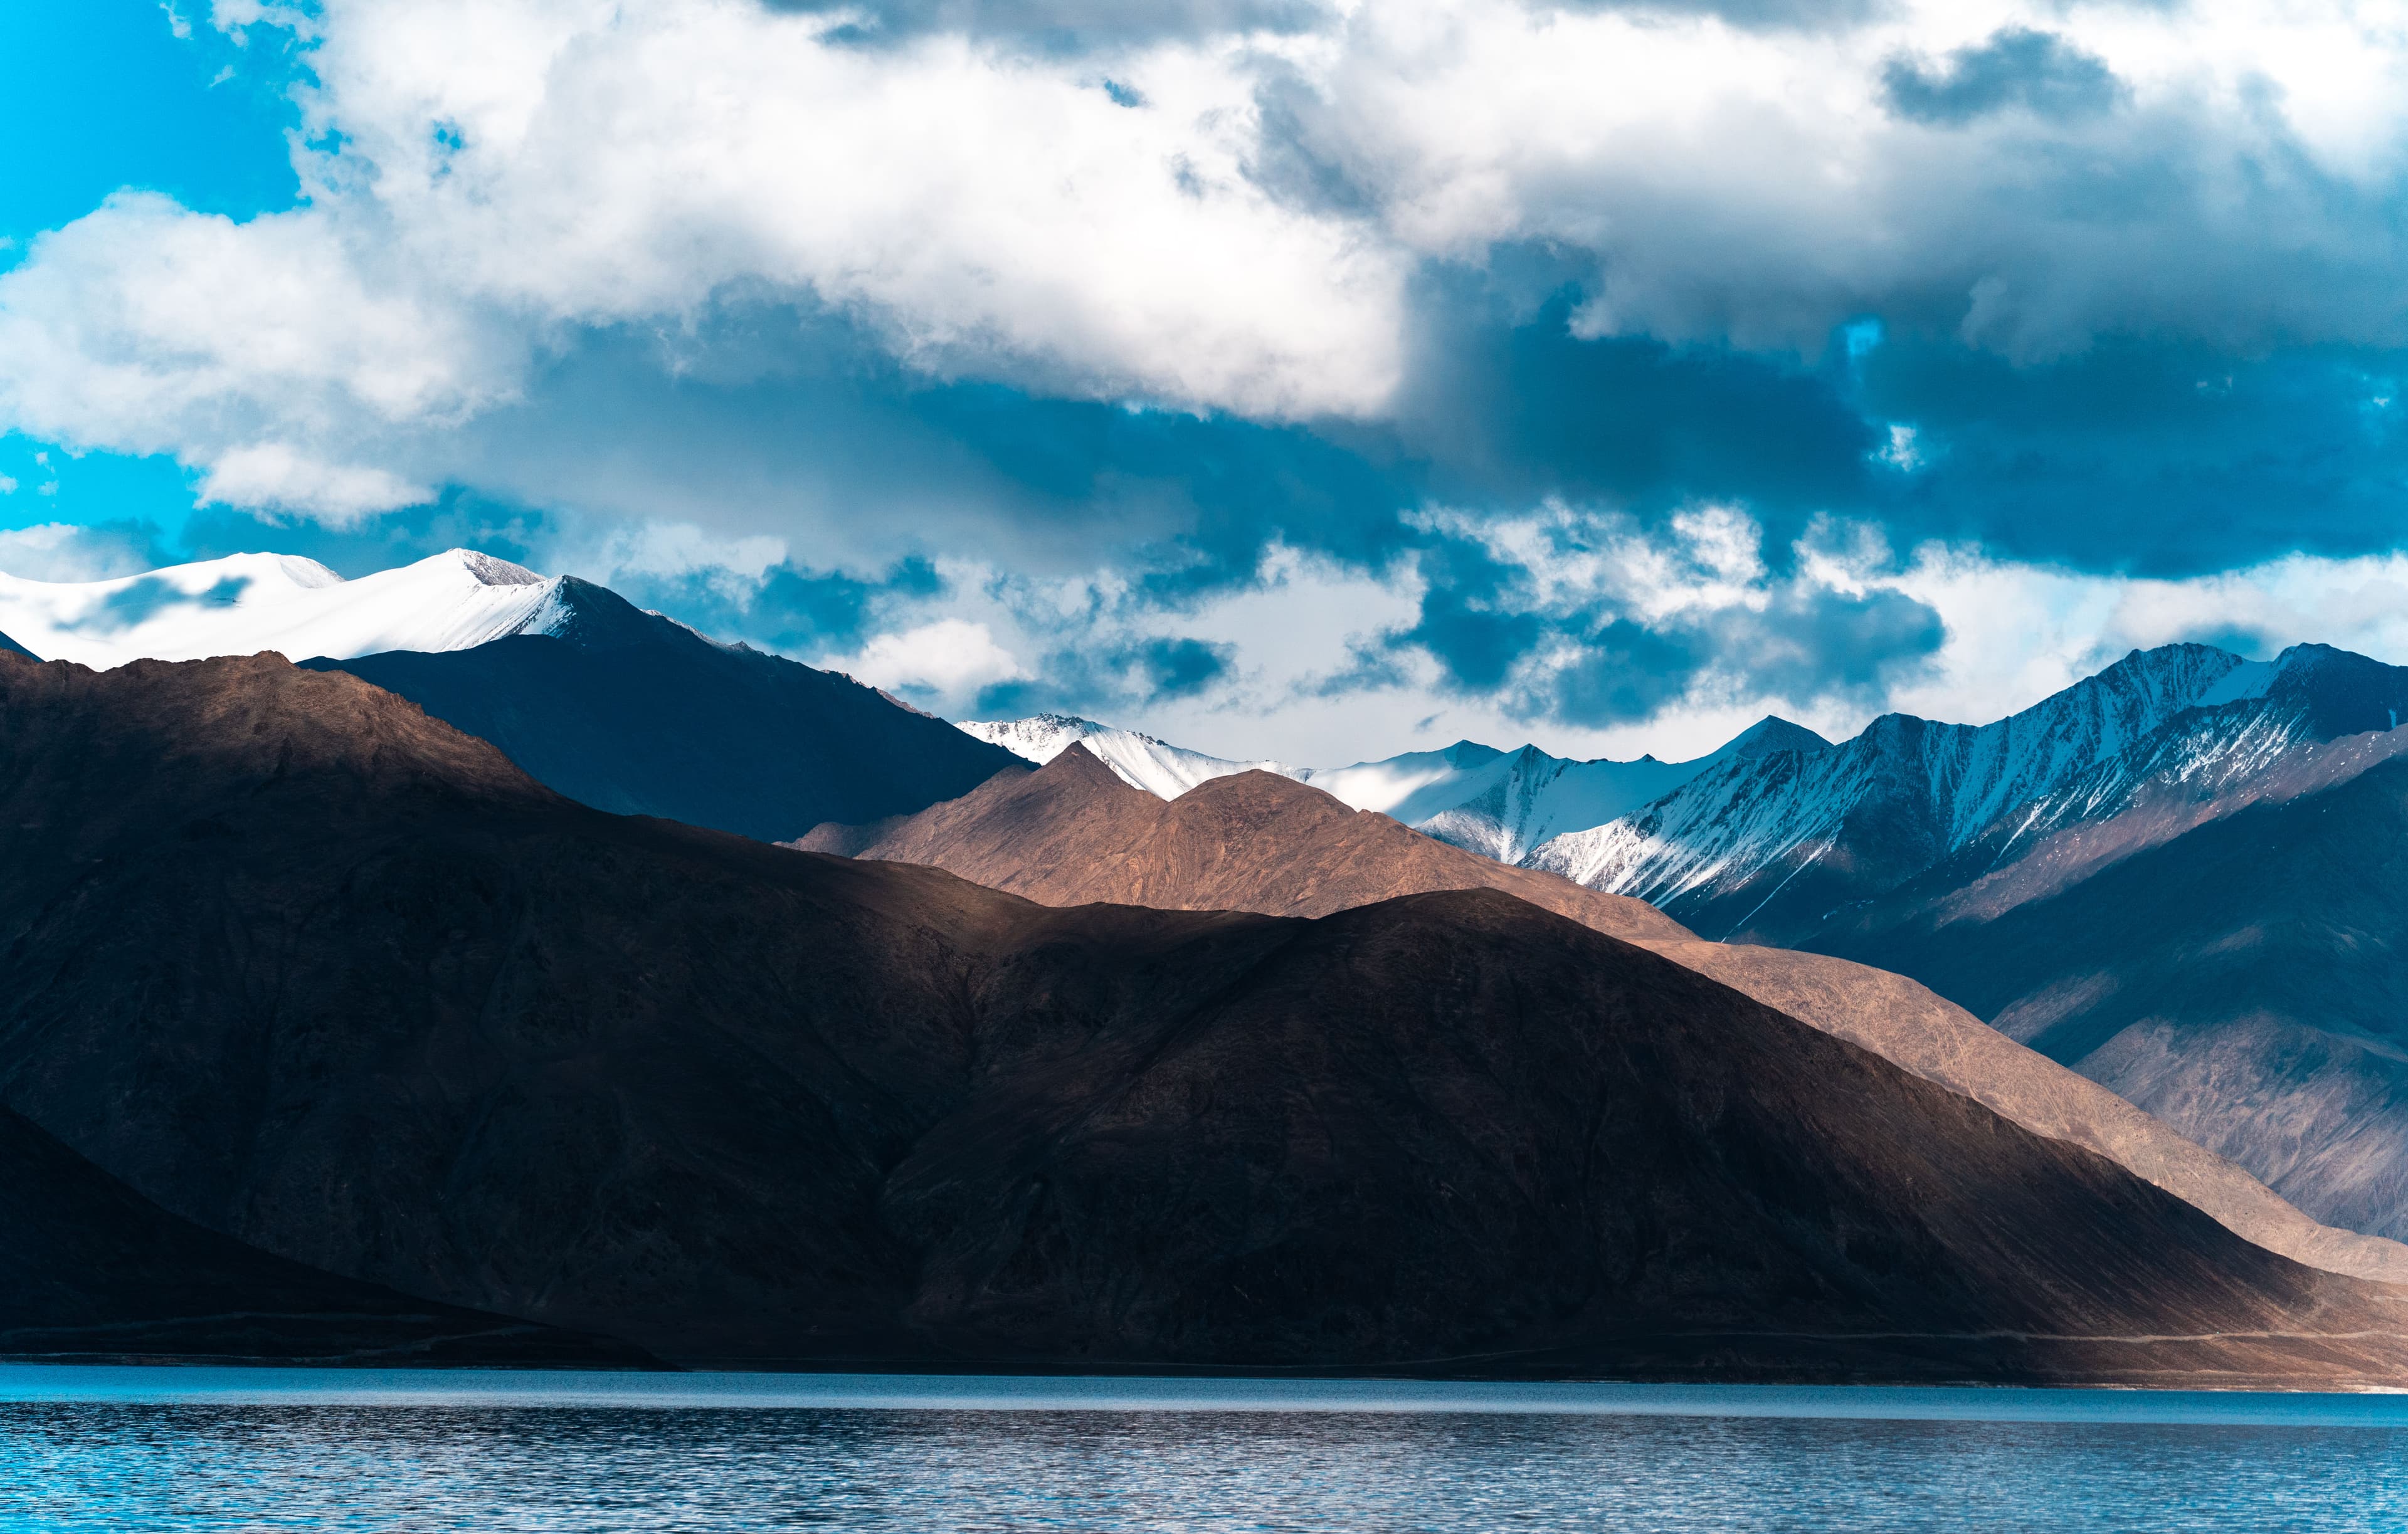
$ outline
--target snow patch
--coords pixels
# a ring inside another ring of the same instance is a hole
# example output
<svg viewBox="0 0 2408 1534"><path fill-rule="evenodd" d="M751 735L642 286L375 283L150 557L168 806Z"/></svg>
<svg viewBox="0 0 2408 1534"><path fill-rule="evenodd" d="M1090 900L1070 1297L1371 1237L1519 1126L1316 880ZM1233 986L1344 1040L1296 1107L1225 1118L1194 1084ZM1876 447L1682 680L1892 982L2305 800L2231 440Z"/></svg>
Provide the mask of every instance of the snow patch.
<svg viewBox="0 0 2408 1534"><path fill-rule="evenodd" d="M50 582L0 574L0 629L36 655L107 670L142 658L177 660L274 651L296 660L319 657L344 659L390 650L440 651L466 648L514 633L535 632L554 600L557 583L515 564L471 550L452 549L400 568L350 581L315 561L291 555L240 554L101 581Z"/></svg>

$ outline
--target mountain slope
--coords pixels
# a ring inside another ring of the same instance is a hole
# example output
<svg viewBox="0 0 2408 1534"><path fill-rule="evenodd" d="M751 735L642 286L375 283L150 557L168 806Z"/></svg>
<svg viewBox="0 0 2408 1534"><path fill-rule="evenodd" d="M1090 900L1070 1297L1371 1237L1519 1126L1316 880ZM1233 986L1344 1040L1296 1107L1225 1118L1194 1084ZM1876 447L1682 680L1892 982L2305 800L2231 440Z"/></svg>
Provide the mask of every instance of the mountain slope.
<svg viewBox="0 0 2408 1534"><path fill-rule="evenodd" d="M1914 973L2034 1047L2099 1079L2243 1165L2318 1217L2393 1236L2408 1236L2408 764L2392 750L2360 749L2365 767L2311 793L2255 801L2000 909L1939 920L1928 914L1837 935L1849 950ZM2360 740L2396 748L2391 735Z"/></svg>
<svg viewBox="0 0 2408 1534"><path fill-rule="evenodd" d="M87 1161L16 1113L0 1107L0 1357L423 1365L647 1367L645 1356L622 1344L421 1300L283 1260L169 1214Z"/></svg>
<svg viewBox="0 0 2408 1534"><path fill-rule="evenodd" d="M493 750L356 679L254 659L92 672L0 658L0 1098L163 1205L293 1257L447 1298L613 1331L681 1358L1359 1368L1776 1378L1940 1378L2358 1384L2408 1375L2407 1296L2289 1264L2087 1152L2053 1142L1657 957L1488 890L1409 896L1316 920L1032 904L929 870L818 857L655 821L607 817L538 788Z"/></svg>
<svg viewBox="0 0 2408 1534"><path fill-rule="evenodd" d="M638 611L605 588L566 576L553 583L545 634L518 634L443 653L397 652L308 663L315 669L346 671L412 701L433 716L495 745L532 775L560 792L612 813L655 816L769 840L792 837L827 819L864 819L907 812L965 793L997 772L1023 773L1019 760L849 678L743 647L719 645L665 618Z"/></svg>
<svg viewBox="0 0 2408 1534"><path fill-rule="evenodd" d="M1650 892L1699 929L1799 945L1903 973L2150 1109L2254 1173L2315 1218L2390 1236L2408 1236L2408 1034L2398 1025L2408 930L2386 887L2364 874L2402 861L2404 824L2389 811L2386 787L2408 743L2408 671L2324 646L2300 645L2264 663L2196 646L2137 653L2099 677L1998 725L1974 730L1891 717L1832 752L1702 779L1634 817L1555 845L1531 860L1609 888Z"/></svg>
<svg viewBox="0 0 2408 1534"><path fill-rule="evenodd" d="M1785 950L1700 943L1650 907L1436 844L1380 815L1350 812L1312 789L1260 773L1216 780L1168 803L1126 785L1082 748L1067 750L1031 776L996 779L964 799L872 828L823 827L797 845L817 850L924 864L1057 906L1106 902L1189 910L1236 909L1287 916L1322 916L1406 893L1476 888L1495 888L1650 949L1980 1102L2035 1133L2085 1146L2195 1205L2247 1239L2315 1267L2391 1282L2408 1281L2408 1246L2316 1224L2249 1175L2106 1089L2001 1035L1914 981L1839 959Z"/></svg>
<svg viewBox="0 0 2408 1534"><path fill-rule="evenodd" d="M324 655L345 657L394 649L444 650L472 646L509 633L545 631L555 584L515 564L468 550L452 549L409 565L349 581L313 561L293 556L244 554L98 582L51 584L0 574L0 630L14 635L26 652L107 669L141 658L179 660L274 650L294 660Z"/></svg>

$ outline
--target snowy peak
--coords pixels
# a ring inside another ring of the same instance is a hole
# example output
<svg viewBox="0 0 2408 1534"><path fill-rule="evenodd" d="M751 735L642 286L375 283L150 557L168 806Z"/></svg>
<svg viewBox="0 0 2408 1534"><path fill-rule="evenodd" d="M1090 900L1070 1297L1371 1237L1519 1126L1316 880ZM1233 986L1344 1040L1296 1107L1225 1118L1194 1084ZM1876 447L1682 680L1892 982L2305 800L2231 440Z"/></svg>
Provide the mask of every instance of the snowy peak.
<svg viewBox="0 0 2408 1534"><path fill-rule="evenodd" d="M1704 760L1711 760L1728 756L1755 757L1780 751L1817 751L1829 749L1831 743L1815 731L1776 716L1766 716Z"/></svg>
<svg viewBox="0 0 2408 1534"><path fill-rule="evenodd" d="M289 555L241 554L97 582L43 582L0 574L0 627L32 654L107 669L143 658L176 660L274 650L293 659L346 658L394 649L437 651L467 647L527 630L552 597L555 583L515 564L470 550L452 549L407 566L348 581L317 561Z"/></svg>
<svg viewBox="0 0 2408 1534"><path fill-rule="evenodd" d="M1056 713L1046 713L1013 720L960 722L957 728L990 744L1004 747L1040 766L1050 761L1069 745L1092 735L1111 732L1108 726L1079 717Z"/></svg>
<svg viewBox="0 0 2408 1534"><path fill-rule="evenodd" d="M1076 716L1045 714L1012 720L967 722L960 729L1041 765L1080 742L1125 783L1171 800L1205 782L1251 770L1268 772L1321 789L1354 809L1383 813L1457 846L1512 863L1553 836L1603 823L1670 792L1713 764L1740 754L1827 749L1820 736L1784 720L1767 718L1709 756L1671 764L1645 756L1634 761L1565 760L1527 744L1509 751L1464 739L1443 748L1328 768L1299 768L1270 760L1245 761L1214 757Z"/></svg>
<svg viewBox="0 0 2408 1534"><path fill-rule="evenodd" d="M979 739L1001 746L1040 766L1053 760L1072 744L1081 744L1124 782L1166 800L1175 799L1203 782L1248 771L1264 771L1293 779L1303 777L1298 770L1272 760L1234 761L1171 746L1152 736L1107 726L1073 715L1043 714L1015 720L962 722L958 728Z"/></svg>
<svg viewBox="0 0 2408 1534"><path fill-rule="evenodd" d="M608 588L568 575L552 581L537 580L545 596L515 632L557 638L586 649L599 651L622 650L664 641L715 644L675 620L638 608Z"/></svg>
<svg viewBox="0 0 2408 1534"><path fill-rule="evenodd" d="M474 579L486 586L538 586L545 584L545 577L523 566L472 550L454 548L439 558L455 558Z"/></svg>
<svg viewBox="0 0 2408 1534"><path fill-rule="evenodd" d="M2131 652L2107 669L2008 717L1980 728L1885 715L1848 743L1814 753L1729 758L1643 812L1545 844L1526 860L1600 889L1646 898L1713 936L1754 930L1776 942L1798 941L1823 917L1962 855L1989 868L2028 854L2042 837L2174 795L2200 801L2266 770L2297 746L2394 727L2408 715L2408 672L2322 646L2295 646L2272 661L2253 661L2210 646L2184 644Z"/></svg>

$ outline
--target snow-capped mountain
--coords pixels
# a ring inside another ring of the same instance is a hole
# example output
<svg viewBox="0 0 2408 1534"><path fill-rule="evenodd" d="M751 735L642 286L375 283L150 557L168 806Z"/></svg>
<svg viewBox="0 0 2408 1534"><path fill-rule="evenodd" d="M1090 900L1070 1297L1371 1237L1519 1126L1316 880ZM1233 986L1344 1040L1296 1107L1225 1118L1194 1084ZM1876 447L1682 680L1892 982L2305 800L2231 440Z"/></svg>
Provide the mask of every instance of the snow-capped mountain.
<svg viewBox="0 0 2408 1534"><path fill-rule="evenodd" d="M1649 755L1631 761L1565 760L1526 746L1418 791L1398 817L1437 838L1502 861L1517 862L1556 835L1604 824L1656 800L1726 760L1780 750L1819 751L1829 744L1810 730L1770 717L1707 757L1667 763ZM1338 769L1306 774L1305 780L1347 799L1347 792L1328 780L1361 769Z"/></svg>
<svg viewBox="0 0 2408 1534"><path fill-rule="evenodd" d="M1249 761L1216 757L1073 716L1048 713L1016 720L968 722L959 728L1041 765L1074 742L1082 742L1124 781L1168 801L1213 778L1255 769L1312 785L1355 809L1381 812L1440 839L1510 863L1559 831L1596 826L1655 800L1722 760L1774 750L1819 750L1828 744L1810 731L1778 718L1766 718L1710 756L1669 764L1647 755L1634 761L1566 760L1527 746L1510 752L1466 740L1444 748L1332 768L1298 767L1268 760Z"/></svg>
<svg viewBox="0 0 2408 1534"><path fill-rule="evenodd" d="M482 553L455 548L403 567L349 580L312 560L287 555L240 554L100 582L44 582L0 574L0 630L28 653L106 670L142 658L176 660L274 650L296 660L318 656L344 658L396 649L439 651L466 648L509 634L543 632L558 621L557 581Z"/></svg>
<svg viewBox="0 0 2408 1534"><path fill-rule="evenodd" d="M1174 799L1205 781L1256 769L1300 780L1305 774L1298 769L1268 760L1245 761L1219 758L1172 746L1156 738L1069 715L1048 713L1013 720L961 722L958 729L1041 766L1072 744L1082 743L1125 782L1167 800Z"/></svg>
<svg viewBox="0 0 2408 1534"><path fill-rule="evenodd" d="M2180 645L2133 653L2098 675L1998 723L1976 727L1885 715L1855 739L1822 753L1774 752L1724 761L1642 811L1548 842L1524 860L1597 888L1645 898L1713 937L1746 933L1786 944L1806 941L1824 923L1978 848L1985 868L1964 871L1967 881L2032 851L2051 833L2115 817L2145 800L2215 794L2304 742L2390 727L2408 704L2408 673L2320 646L2300 646L2260 663L2207 646Z"/></svg>

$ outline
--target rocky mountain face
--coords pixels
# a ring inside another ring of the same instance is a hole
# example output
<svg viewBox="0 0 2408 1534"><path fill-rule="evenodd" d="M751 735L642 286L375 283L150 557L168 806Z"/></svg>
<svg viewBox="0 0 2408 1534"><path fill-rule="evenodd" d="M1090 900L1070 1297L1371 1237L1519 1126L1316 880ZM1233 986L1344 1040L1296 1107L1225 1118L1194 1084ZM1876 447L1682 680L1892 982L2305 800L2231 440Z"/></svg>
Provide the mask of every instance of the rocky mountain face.
<svg viewBox="0 0 2408 1534"><path fill-rule="evenodd" d="M355 678L253 659L91 672L0 657L0 1100L173 1214L296 1261L452 1303L613 1334L679 1360L1333 1368L1681 1377L2367 1384L2408 1372L2408 1296L2275 1257L2095 1154L2052 1140L1667 959L1492 890L1410 895L1313 920L1112 907L1047 908L927 869L815 856L660 821L607 817L539 788L495 751Z"/></svg>
<svg viewBox="0 0 2408 1534"><path fill-rule="evenodd" d="M612 813L655 816L774 841L796 836L825 819L874 819L959 796L998 772L1025 773L1020 759L849 678L742 646L718 644L666 618L639 611L603 587L565 576L554 582L544 630L441 652L399 651L308 663L321 670L345 670L412 701L431 714L497 746L530 774L564 794Z"/></svg>
<svg viewBox="0 0 2408 1534"><path fill-rule="evenodd" d="M17 1114L0 1108L0 1357L64 1361L307 1362L375 1366L652 1367L652 1361L626 1344L430 1302L281 1259L165 1212Z"/></svg>
<svg viewBox="0 0 2408 1534"><path fill-rule="evenodd" d="M822 827L796 845L855 856L925 864L1055 906L1110 902L1193 910L1242 910L1286 916L1323 916L1409 893L1491 888L1641 945L1985 1104L2034 1133L2085 1146L2195 1205L2250 1240L2313 1266L2390 1282L2408 1282L2408 1245L2317 1224L2243 1172L2100 1086L2012 1041L1912 979L1840 959L1775 948L1703 943L1642 902L1584 889L1551 874L1506 867L1430 840L1381 815L1350 811L1312 789L1261 772L1217 779L1167 803L1125 784L1080 746L1026 777L998 777L961 800L869 828Z"/></svg>
<svg viewBox="0 0 2408 1534"><path fill-rule="evenodd" d="M1544 848L1529 860L1600 888L1646 896L1702 931L1813 948L1911 974L2042 1052L2103 1082L2249 1170L2319 1220L2390 1236L2408 1236L2408 1035L2398 1023L2408 925L2381 874L2400 859L2401 824L2389 809L2408 706L2408 672L2324 646L2300 646L2265 663L2187 645L2135 654L2097 677L1995 725L1971 729L1893 717L1831 751L1709 774L1639 815Z"/></svg>

